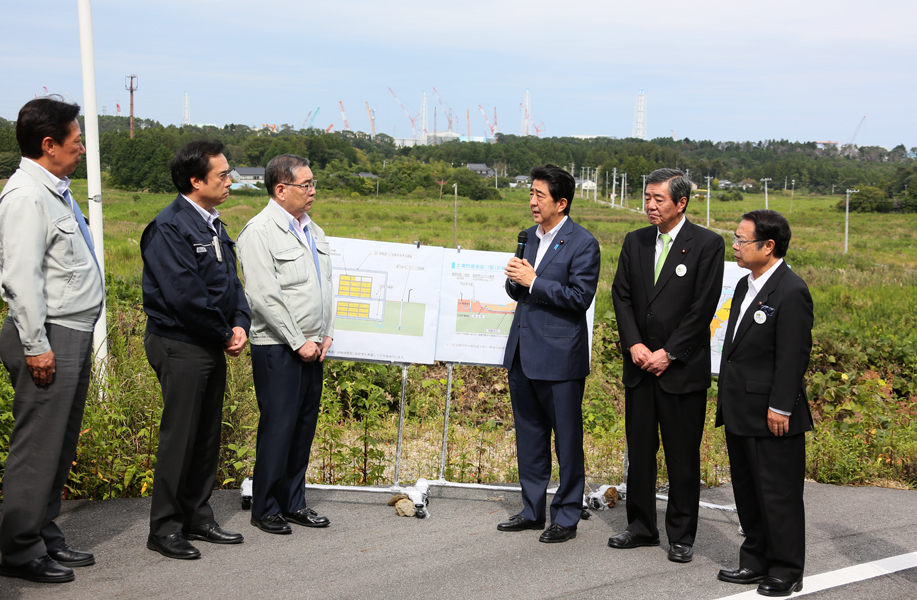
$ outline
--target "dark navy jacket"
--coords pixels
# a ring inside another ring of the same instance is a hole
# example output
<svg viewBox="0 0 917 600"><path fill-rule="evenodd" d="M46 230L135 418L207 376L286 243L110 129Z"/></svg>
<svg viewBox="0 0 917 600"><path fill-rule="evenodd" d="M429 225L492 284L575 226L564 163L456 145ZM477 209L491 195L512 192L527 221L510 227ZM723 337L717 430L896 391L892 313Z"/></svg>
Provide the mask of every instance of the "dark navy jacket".
<svg viewBox="0 0 917 600"><path fill-rule="evenodd" d="M231 340L233 327L243 327L248 335L251 323L251 314L237 271L235 245L218 219L213 222L219 234L223 260L219 263L213 243L214 235L203 218L180 194L170 205L160 212L144 231L141 240L141 251L144 264L142 281L144 309L148 316L147 333L202 346L222 345Z"/></svg>

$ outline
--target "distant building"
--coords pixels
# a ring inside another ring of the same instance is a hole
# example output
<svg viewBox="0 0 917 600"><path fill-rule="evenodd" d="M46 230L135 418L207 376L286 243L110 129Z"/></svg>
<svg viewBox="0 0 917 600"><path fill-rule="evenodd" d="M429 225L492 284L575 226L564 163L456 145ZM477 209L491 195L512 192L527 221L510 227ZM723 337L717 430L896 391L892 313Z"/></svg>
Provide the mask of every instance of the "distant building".
<svg viewBox="0 0 917 600"><path fill-rule="evenodd" d="M230 175L233 181L237 183L246 183L250 184L259 183L264 183L265 168L261 167L237 167L230 170Z"/></svg>
<svg viewBox="0 0 917 600"><path fill-rule="evenodd" d="M367 172L360 172L359 171L358 176L363 178L378 179L378 178L379 177L374 174Z"/></svg>
<svg viewBox="0 0 917 600"><path fill-rule="evenodd" d="M467 163L466 168L476 173L485 177L493 177L495 173L493 169L482 163Z"/></svg>

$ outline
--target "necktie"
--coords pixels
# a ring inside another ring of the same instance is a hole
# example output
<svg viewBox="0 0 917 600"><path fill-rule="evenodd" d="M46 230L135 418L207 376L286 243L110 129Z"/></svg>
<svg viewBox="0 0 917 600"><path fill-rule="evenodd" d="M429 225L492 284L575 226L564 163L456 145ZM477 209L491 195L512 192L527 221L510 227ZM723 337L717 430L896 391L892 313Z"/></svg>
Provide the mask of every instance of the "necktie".
<svg viewBox="0 0 917 600"><path fill-rule="evenodd" d="M315 266L316 272L318 276L319 285L321 286L321 273L319 260L317 251L315 243L310 231L308 227L303 227L304 232L311 250L312 255Z"/></svg>
<svg viewBox="0 0 917 600"><path fill-rule="evenodd" d="M68 188L65 193L65 198L69 203L73 211L75 219L77 222L83 237L86 242L95 261L97 261L94 249L94 245L84 217L78 204L74 200Z"/></svg>
<svg viewBox="0 0 917 600"><path fill-rule="evenodd" d="M663 241L663 248L655 267L654 276L654 285L658 280L658 278L666 259L670 247L671 237L669 234L664 233L659 235Z"/></svg>

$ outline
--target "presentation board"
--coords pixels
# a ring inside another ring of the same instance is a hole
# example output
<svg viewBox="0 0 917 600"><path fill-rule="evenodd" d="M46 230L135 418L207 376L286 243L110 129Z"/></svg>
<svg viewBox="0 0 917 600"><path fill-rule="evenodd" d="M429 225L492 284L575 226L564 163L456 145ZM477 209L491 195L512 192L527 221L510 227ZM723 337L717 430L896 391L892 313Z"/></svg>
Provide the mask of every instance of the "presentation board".
<svg viewBox="0 0 917 600"><path fill-rule="evenodd" d="M513 253L507 253L444 249L440 290L440 309L435 357L438 361L467 363L498 366L502 365L504 352L516 305L503 288L506 278L504 269Z"/></svg>
<svg viewBox="0 0 917 600"><path fill-rule="evenodd" d="M331 250L335 335L328 357L353 360L429 364L433 364L440 297L440 273L442 266L443 248L332 237L327 237Z"/></svg>
<svg viewBox="0 0 917 600"><path fill-rule="evenodd" d="M711 370L713 374L718 375L729 315L736 286L739 280L750 272L748 269L741 268L734 262L726 261L725 265L721 296L718 303L716 312L710 325L711 359Z"/></svg>

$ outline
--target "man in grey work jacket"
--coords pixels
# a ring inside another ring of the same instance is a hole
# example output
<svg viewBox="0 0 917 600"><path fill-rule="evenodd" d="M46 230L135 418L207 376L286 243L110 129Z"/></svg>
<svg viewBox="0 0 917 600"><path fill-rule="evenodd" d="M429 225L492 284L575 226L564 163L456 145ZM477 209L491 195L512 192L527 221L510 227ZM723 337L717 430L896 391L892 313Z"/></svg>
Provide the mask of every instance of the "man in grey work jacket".
<svg viewBox="0 0 917 600"><path fill-rule="evenodd" d="M257 441L257 457L254 469L251 524L268 533L291 534L290 522L307 527L327 527L330 521L306 506L304 495L305 476L318 417L323 377L323 361L332 342L333 326L331 264L328 245L323 230L308 217L315 198L315 181L307 159L294 155L280 155L271 160L265 169L265 182L270 198L267 206L244 227L238 238L239 255L253 317L251 345L254 384L260 412Z"/></svg>
<svg viewBox="0 0 917 600"><path fill-rule="evenodd" d="M9 373L15 391L13 410L15 420L4 476L3 520L0 524L0 574L39 582L63 582L75 579L71 567L93 565L94 555L70 549L54 520L60 512L61 496L75 453L91 374L93 329L103 309L104 293L103 282L86 222L70 191L68 175L74 173L84 153L78 121L79 106L50 97L29 101L19 112L15 132L23 157L20 165L0 194L0 273L3 299L10 307L0 335L0 356Z"/></svg>
<svg viewBox="0 0 917 600"><path fill-rule="evenodd" d="M236 358L243 350L252 318L237 271L234 247L215 208L227 200L231 182L222 142L204 140L187 143L171 161L171 176L180 193L146 228L141 239L144 309L148 317L144 343L148 359L162 386L163 402L147 547L172 559L198 558L201 554L188 540L222 544L242 543L243 535L219 528L209 503L218 464L221 419L226 377L225 353Z"/></svg>

